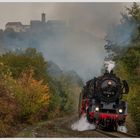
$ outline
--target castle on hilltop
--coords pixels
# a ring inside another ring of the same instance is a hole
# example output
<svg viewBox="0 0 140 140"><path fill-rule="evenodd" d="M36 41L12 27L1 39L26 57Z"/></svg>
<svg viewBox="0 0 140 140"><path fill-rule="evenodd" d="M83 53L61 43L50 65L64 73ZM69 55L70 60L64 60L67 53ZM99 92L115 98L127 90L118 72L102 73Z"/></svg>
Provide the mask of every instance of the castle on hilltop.
<svg viewBox="0 0 140 140"><path fill-rule="evenodd" d="M26 32L31 29L35 29L46 26L46 25L50 25L55 27L57 24L57 26L59 25L63 25L65 24L64 21L58 20L48 20L46 23L46 17L45 13L42 13L41 16L41 20L32 20L30 21L30 25L24 25L20 22L8 22L5 26L5 30L9 30L9 29L14 31L15 32Z"/></svg>

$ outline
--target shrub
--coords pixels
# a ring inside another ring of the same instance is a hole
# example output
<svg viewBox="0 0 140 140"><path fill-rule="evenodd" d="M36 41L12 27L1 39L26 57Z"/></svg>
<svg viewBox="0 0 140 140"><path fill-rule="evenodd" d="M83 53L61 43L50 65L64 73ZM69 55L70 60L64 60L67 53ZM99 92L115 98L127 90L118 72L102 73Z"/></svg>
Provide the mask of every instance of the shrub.
<svg viewBox="0 0 140 140"><path fill-rule="evenodd" d="M14 93L15 98L16 98L19 103L21 107L21 112L20 116L22 121L25 122L33 123L34 122L40 118L39 114L38 114L41 110L45 108L46 110L45 114L47 112L47 108L49 104L50 97L49 92L49 88L47 84L43 84L43 80L38 81L33 78L33 70L28 70L30 71L23 72L18 80L14 83L13 84L12 89Z"/></svg>
<svg viewBox="0 0 140 140"><path fill-rule="evenodd" d="M14 132L15 128L16 130L16 125L18 124L18 120L20 112L20 108L18 103L15 97L14 97L12 92L10 88L11 88L7 83L8 80L10 79L14 81L10 76L10 73L7 68L3 65L1 65L0 70L0 100L0 137L5 136L11 136ZM1 70L3 70L4 67L5 69L5 71L2 71Z"/></svg>

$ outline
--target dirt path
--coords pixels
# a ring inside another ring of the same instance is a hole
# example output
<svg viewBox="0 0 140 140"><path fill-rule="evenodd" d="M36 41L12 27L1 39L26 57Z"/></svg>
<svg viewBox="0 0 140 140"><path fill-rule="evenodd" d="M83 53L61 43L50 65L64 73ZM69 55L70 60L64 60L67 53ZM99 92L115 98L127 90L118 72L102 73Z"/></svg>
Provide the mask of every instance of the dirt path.
<svg viewBox="0 0 140 140"><path fill-rule="evenodd" d="M58 118L54 120L43 122L41 122L33 126L29 127L25 129L16 136L14 137L53 137L62 138L66 137L65 138L71 137L75 138L73 137L96 137L100 138L104 137L102 138L108 137L103 134L101 134L94 130L90 131L85 131L81 132L77 131L73 131L71 128L71 124L72 124L79 118L75 116L70 117L69 116L62 118Z"/></svg>

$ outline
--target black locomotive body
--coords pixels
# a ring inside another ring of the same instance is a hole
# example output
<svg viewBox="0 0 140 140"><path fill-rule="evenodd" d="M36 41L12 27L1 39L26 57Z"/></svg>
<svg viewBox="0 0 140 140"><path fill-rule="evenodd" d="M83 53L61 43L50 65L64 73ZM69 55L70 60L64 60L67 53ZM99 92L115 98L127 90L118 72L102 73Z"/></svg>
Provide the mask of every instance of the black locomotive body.
<svg viewBox="0 0 140 140"><path fill-rule="evenodd" d="M129 88L127 82L124 80L121 81L113 72L112 70L109 74L109 72L105 72L102 76L89 80L83 88L83 90L81 93L80 97L79 112L80 116L84 114L85 115L87 116L87 120L91 123L97 124L95 125L98 127L103 128L107 128L115 130L117 130L118 127L121 126L125 125L125 121L127 114L127 103L121 99L123 94L127 94L129 92Z"/></svg>

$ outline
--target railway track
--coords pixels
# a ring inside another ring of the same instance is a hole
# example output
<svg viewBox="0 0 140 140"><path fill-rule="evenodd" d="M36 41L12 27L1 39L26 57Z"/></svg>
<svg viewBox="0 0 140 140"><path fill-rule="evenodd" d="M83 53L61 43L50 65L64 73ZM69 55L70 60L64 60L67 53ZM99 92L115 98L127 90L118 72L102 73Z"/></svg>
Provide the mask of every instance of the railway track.
<svg viewBox="0 0 140 140"><path fill-rule="evenodd" d="M138 136L136 135L126 133L120 132L111 132L103 131L98 129L97 131L96 129L97 132L105 135L106 136L113 138L138 138Z"/></svg>
<svg viewBox="0 0 140 140"><path fill-rule="evenodd" d="M40 123L33 126L29 127L25 129L17 135L14 137L41 137L46 138L44 137L55 138L135 138L133 137L138 138L138 136L124 133L118 132L113 132L103 131L99 129L93 130L89 130L81 131L73 130L71 129L71 125L77 121L78 120L79 120L78 116L74 115L70 117L68 116L66 116L62 118L58 118L56 119L43 122Z"/></svg>

